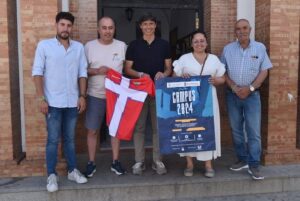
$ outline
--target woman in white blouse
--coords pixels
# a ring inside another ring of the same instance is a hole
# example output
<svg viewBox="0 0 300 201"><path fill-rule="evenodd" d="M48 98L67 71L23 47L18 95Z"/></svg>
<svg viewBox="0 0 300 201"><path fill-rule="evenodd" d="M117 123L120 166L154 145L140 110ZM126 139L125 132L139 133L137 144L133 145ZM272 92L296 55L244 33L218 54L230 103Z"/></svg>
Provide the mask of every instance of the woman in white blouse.
<svg viewBox="0 0 300 201"><path fill-rule="evenodd" d="M212 86L213 104L214 120L215 132L216 150L210 151L195 152L185 153L180 153L180 156L185 156L187 161L187 165L184 171L184 176L192 176L194 167L193 157L200 161L205 161L205 171L204 175L207 177L214 177L215 172L212 166L211 160L221 156L220 137L220 119L219 108L216 89L215 86L223 84L225 81L224 72L225 74L225 68L216 55L206 53L207 43L207 39L205 33L200 31L196 31L192 37L192 45L193 51L189 53L183 55L177 60L173 62L174 70L174 76L181 76L186 78L190 76L211 75L209 82Z"/></svg>

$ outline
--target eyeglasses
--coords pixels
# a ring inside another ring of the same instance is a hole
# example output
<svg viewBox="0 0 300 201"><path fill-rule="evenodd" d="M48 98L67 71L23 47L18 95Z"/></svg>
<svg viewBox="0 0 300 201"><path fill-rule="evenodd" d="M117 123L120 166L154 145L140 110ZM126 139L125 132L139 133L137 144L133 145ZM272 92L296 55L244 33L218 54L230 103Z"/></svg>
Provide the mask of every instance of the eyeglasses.
<svg viewBox="0 0 300 201"><path fill-rule="evenodd" d="M207 42L204 40L194 40L196 41L192 41L192 43L197 45L198 44L202 44Z"/></svg>

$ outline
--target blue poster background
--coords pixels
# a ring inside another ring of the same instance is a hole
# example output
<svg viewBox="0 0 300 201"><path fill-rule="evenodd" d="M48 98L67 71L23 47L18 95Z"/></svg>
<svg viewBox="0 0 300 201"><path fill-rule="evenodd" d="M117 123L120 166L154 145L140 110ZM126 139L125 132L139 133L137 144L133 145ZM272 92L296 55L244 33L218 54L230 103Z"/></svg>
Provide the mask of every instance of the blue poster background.
<svg viewBox="0 0 300 201"><path fill-rule="evenodd" d="M208 81L209 76L193 76L189 78L185 78L177 77L160 79L155 82L156 90L156 101L157 119L160 147L160 152L163 154L207 151L216 149L215 144L214 124L212 88Z"/></svg>

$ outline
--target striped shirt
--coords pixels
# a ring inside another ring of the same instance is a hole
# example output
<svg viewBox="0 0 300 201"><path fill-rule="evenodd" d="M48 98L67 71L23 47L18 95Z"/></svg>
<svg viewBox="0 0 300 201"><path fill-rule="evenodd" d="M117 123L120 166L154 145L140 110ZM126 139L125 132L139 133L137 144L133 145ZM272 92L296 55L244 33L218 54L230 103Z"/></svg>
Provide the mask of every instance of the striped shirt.
<svg viewBox="0 0 300 201"><path fill-rule="evenodd" d="M253 40L250 40L249 46L247 48L243 49L238 41L233 42L225 46L220 61L225 64L226 71L230 79L235 82L239 86L249 86L256 78L260 71L272 68L272 64L267 54L265 46L261 43Z"/></svg>

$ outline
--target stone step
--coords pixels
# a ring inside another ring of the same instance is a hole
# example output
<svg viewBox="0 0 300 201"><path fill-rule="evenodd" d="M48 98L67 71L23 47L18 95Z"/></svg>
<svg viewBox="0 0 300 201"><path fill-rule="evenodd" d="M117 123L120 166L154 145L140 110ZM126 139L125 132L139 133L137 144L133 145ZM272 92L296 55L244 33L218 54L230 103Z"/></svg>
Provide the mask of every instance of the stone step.
<svg viewBox="0 0 300 201"><path fill-rule="evenodd" d="M94 177L90 179L87 184L76 184L66 179L66 176L61 176L59 183L59 191L54 193L48 193L45 188L46 184L46 177L10 178L0 179L0 201L18 201L22 200L39 201L92 201L96 200L105 201L135 201L170 200L179 200L198 199L201 197L207 197L260 194L263 193L277 193L295 191L300 191L300 165L270 166L262 167L262 172L265 176L265 180L261 181L253 181L246 170L239 172L233 172L227 169L235 160L234 152L230 149L225 149L221 158L214 161L214 165L216 172L216 176L211 179L203 177L203 163L197 161L194 176L190 177L183 176L183 170L185 166L185 159L181 158L177 155L170 155L163 157L168 170L168 174L160 176L155 173L151 168L151 157L146 158L146 170L142 176L136 176L131 173L131 167L134 162L134 152L123 150L121 154L121 161L123 165L128 171L127 175L119 176L110 171L111 154L109 152L98 154L97 159L97 171ZM87 160L87 155L80 155L78 158L79 169L83 171ZM152 155L148 151L147 156Z"/></svg>

